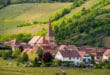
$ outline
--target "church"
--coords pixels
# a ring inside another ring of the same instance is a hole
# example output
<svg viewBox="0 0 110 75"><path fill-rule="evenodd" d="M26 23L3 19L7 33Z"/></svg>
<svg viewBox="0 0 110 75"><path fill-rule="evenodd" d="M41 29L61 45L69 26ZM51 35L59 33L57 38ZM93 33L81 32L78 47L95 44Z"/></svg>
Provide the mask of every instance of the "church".
<svg viewBox="0 0 110 75"><path fill-rule="evenodd" d="M48 32L46 36L34 36L28 43L28 45L31 47L26 48L25 51L29 49L32 49L36 51L39 49L37 48L42 48L42 49L44 52L49 51L49 52L54 51L55 51L57 47L57 43L56 45L54 37L52 30L52 27L50 19L49 21L48 28Z"/></svg>

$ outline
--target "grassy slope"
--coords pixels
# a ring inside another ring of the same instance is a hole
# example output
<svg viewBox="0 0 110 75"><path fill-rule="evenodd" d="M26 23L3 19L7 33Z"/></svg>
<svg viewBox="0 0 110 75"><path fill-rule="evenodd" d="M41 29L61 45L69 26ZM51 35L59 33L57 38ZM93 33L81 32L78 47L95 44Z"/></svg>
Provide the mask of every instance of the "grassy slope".
<svg viewBox="0 0 110 75"><path fill-rule="evenodd" d="M17 26L25 22L25 21L28 22L32 22L33 20L38 21L40 21L47 22L49 18L51 15L52 14L57 11L66 7L70 6L72 4L70 3L26 3L22 4L17 4L11 5L0 10L0 33L15 33L26 32L30 32L32 33L36 31L36 32L42 29L43 26L44 29L46 26L47 25L42 25L42 27L41 26L37 25L34 25L22 27L18 28Z"/></svg>

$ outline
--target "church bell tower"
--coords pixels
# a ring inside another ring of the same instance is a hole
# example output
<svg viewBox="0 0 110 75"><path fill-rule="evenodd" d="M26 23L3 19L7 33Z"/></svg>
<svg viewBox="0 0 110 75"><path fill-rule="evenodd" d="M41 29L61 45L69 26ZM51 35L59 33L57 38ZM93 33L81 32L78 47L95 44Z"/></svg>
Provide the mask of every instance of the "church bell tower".
<svg viewBox="0 0 110 75"><path fill-rule="evenodd" d="M48 32L48 38L49 44L54 45L55 45L55 41L52 29L51 20L49 19Z"/></svg>

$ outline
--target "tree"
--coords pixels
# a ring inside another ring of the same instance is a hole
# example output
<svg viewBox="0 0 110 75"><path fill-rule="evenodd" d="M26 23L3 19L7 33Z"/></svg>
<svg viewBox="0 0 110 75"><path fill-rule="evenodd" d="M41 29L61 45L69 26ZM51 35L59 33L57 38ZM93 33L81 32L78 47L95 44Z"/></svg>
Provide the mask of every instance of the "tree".
<svg viewBox="0 0 110 75"><path fill-rule="evenodd" d="M36 61L34 60L38 58L38 56L36 52L37 51L31 50L30 51L28 54L29 60L33 62Z"/></svg>
<svg viewBox="0 0 110 75"><path fill-rule="evenodd" d="M47 52L43 54L42 59L44 63L46 63L51 62L53 58L50 52Z"/></svg>
<svg viewBox="0 0 110 75"><path fill-rule="evenodd" d="M21 57L21 62L27 62L28 60L28 56L26 52L24 52Z"/></svg>
<svg viewBox="0 0 110 75"><path fill-rule="evenodd" d="M39 59L41 59L43 54L43 51L40 47L39 50L37 52Z"/></svg>
<svg viewBox="0 0 110 75"><path fill-rule="evenodd" d="M21 54L21 52L19 48L16 48L16 50L12 52L12 57L17 58L19 58Z"/></svg>

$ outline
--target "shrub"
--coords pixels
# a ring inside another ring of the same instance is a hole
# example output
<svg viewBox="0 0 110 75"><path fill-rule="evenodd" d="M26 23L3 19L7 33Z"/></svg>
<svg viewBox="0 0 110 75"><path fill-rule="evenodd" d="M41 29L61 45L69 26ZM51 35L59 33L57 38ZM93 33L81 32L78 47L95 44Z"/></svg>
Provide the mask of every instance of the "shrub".
<svg viewBox="0 0 110 75"><path fill-rule="evenodd" d="M35 58L35 62L34 60L33 64L35 66L41 67L40 66L42 63L41 59Z"/></svg>
<svg viewBox="0 0 110 75"><path fill-rule="evenodd" d="M19 58L21 54L21 52L19 48L16 48L16 50L12 52L12 57L15 58Z"/></svg>
<svg viewBox="0 0 110 75"><path fill-rule="evenodd" d="M36 52L37 51L31 50L30 51L28 54L28 57L31 62L34 62L37 57L38 59L38 56Z"/></svg>
<svg viewBox="0 0 110 75"><path fill-rule="evenodd" d="M110 69L110 62L106 63L108 64L105 64L105 68Z"/></svg>
<svg viewBox="0 0 110 75"><path fill-rule="evenodd" d="M43 54L42 57L43 62L46 63L51 62L53 58L50 52L47 52Z"/></svg>
<svg viewBox="0 0 110 75"><path fill-rule="evenodd" d="M39 59L41 59L43 54L43 50L40 48L37 52Z"/></svg>
<svg viewBox="0 0 110 75"><path fill-rule="evenodd" d="M0 57L2 57L4 59L9 59L7 58L11 57L11 55L12 51L10 50L0 50Z"/></svg>
<svg viewBox="0 0 110 75"><path fill-rule="evenodd" d="M27 62L28 60L28 56L26 52L24 52L21 57L21 62Z"/></svg>
<svg viewBox="0 0 110 75"><path fill-rule="evenodd" d="M61 61L54 60L52 64L53 67L60 66L61 65Z"/></svg>
<svg viewBox="0 0 110 75"><path fill-rule="evenodd" d="M59 11L59 12L54 13L51 17L52 21L53 21L57 20L70 12L70 8L66 9L68 8L64 8L64 9Z"/></svg>
<svg viewBox="0 0 110 75"><path fill-rule="evenodd" d="M9 58L8 57L8 56L7 52L3 52L2 54L2 58L5 59Z"/></svg>

